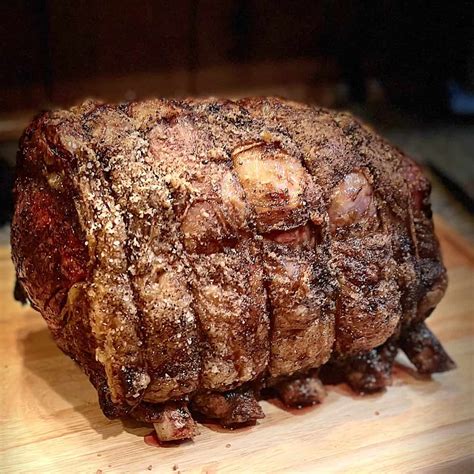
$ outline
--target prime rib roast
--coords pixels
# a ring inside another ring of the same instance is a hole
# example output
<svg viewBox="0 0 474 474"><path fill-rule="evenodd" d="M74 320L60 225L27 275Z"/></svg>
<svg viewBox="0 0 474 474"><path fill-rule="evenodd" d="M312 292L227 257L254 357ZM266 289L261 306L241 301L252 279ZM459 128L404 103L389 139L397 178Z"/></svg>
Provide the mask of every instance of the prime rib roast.
<svg viewBox="0 0 474 474"><path fill-rule="evenodd" d="M198 433L192 414L214 419L227 426L251 422L264 416L258 400L276 393L289 407L320 403L325 393L321 379L337 375L359 393L378 391L391 383L391 368L399 348L422 374L453 369L454 364L424 322L442 297L448 281L434 232L429 200L430 186L417 164L351 115L274 98L250 98L241 100L153 100L112 105L89 101L70 109L43 113L32 122L21 139L15 190L16 205L12 229L12 249L19 287L46 321L58 346L81 366L97 390L101 407L108 418L131 416L154 425L160 441L188 438Z"/></svg>

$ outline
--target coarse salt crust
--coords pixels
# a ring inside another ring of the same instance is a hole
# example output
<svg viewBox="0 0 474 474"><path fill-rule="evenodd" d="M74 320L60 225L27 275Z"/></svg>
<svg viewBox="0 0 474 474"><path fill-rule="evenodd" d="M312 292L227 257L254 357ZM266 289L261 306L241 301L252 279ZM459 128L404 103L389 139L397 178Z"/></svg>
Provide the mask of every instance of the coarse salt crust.
<svg viewBox="0 0 474 474"><path fill-rule="evenodd" d="M183 411L190 398L202 411L207 403L235 410L235 400L245 400L251 413L258 417L249 387L283 384L287 377L286 399L297 393L320 394L319 382L312 372L328 363L366 354L424 320L445 292L446 278L432 224L429 203L429 185L416 164L347 113L338 113L274 98L251 98L235 101L213 99L176 101L154 100L112 105L89 101L68 110L48 112L35 119L22 138L16 187L17 205L12 233L13 254L19 279L33 304L42 312L59 346L81 364L98 390L103 409L109 417L120 416L153 404L178 403ZM232 402L215 394L235 394ZM39 243L38 253L30 252L35 241Z"/></svg>

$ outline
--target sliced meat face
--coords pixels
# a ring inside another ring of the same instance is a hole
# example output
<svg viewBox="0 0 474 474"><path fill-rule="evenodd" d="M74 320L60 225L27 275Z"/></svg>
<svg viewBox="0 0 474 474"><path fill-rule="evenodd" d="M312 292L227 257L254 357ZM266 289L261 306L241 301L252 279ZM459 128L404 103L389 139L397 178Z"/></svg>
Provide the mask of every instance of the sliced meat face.
<svg viewBox="0 0 474 474"><path fill-rule="evenodd" d="M31 249L35 249L30 258L17 262L17 274L20 281L27 281L25 289L34 305L38 305L52 332L60 331L64 323L64 319L61 314L70 286L85 280L89 277L87 248L84 244L85 238L78 221L77 213L72 202L62 194L48 187L46 183L36 183L26 179L20 184L24 190L17 202L17 211L14 216L13 233L20 229L25 235L21 238L22 251L27 254Z"/></svg>

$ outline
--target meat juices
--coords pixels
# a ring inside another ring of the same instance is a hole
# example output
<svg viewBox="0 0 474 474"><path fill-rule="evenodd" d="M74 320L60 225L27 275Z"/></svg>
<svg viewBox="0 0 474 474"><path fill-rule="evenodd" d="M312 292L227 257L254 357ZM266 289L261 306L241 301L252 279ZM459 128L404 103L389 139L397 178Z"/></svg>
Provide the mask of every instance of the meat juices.
<svg viewBox="0 0 474 474"><path fill-rule="evenodd" d="M226 425L252 422L265 416L258 402L262 389L274 390L286 405L299 406L322 402L325 392L318 371L339 371L356 392L378 391L391 383L391 367L400 347L422 374L450 370L454 364L424 322L443 295L447 281L432 223L428 183L415 163L349 115L272 98L252 98L239 101L199 100L170 101L154 100L109 106L91 101L65 111L47 112L37 117L24 133L19 151L15 214L12 229L12 252L19 283L34 307L42 313L58 345L82 367L98 391L101 407L108 417L130 416L153 425L161 441L191 438L199 433L191 413L197 413Z"/></svg>

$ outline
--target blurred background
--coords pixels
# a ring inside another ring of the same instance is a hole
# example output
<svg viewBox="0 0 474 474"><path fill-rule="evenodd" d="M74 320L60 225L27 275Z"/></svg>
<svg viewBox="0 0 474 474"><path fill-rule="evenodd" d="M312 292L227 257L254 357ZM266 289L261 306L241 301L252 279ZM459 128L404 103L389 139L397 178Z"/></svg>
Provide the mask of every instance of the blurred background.
<svg viewBox="0 0 474 474"><path fill-rule="evenodd" d="M40 110L71 105L89 96L116 102L151 97L277 95L329 107L351 110L422 163L432 178L434 210L474 243L474 5L473 1L333 0L294 1L286 0L175 0L171 1L131 0L102 1L80 0L1 1L0 121L0 243L8 243L8 225L12 207L11 190L18 139L27 123Z"/></svg>

